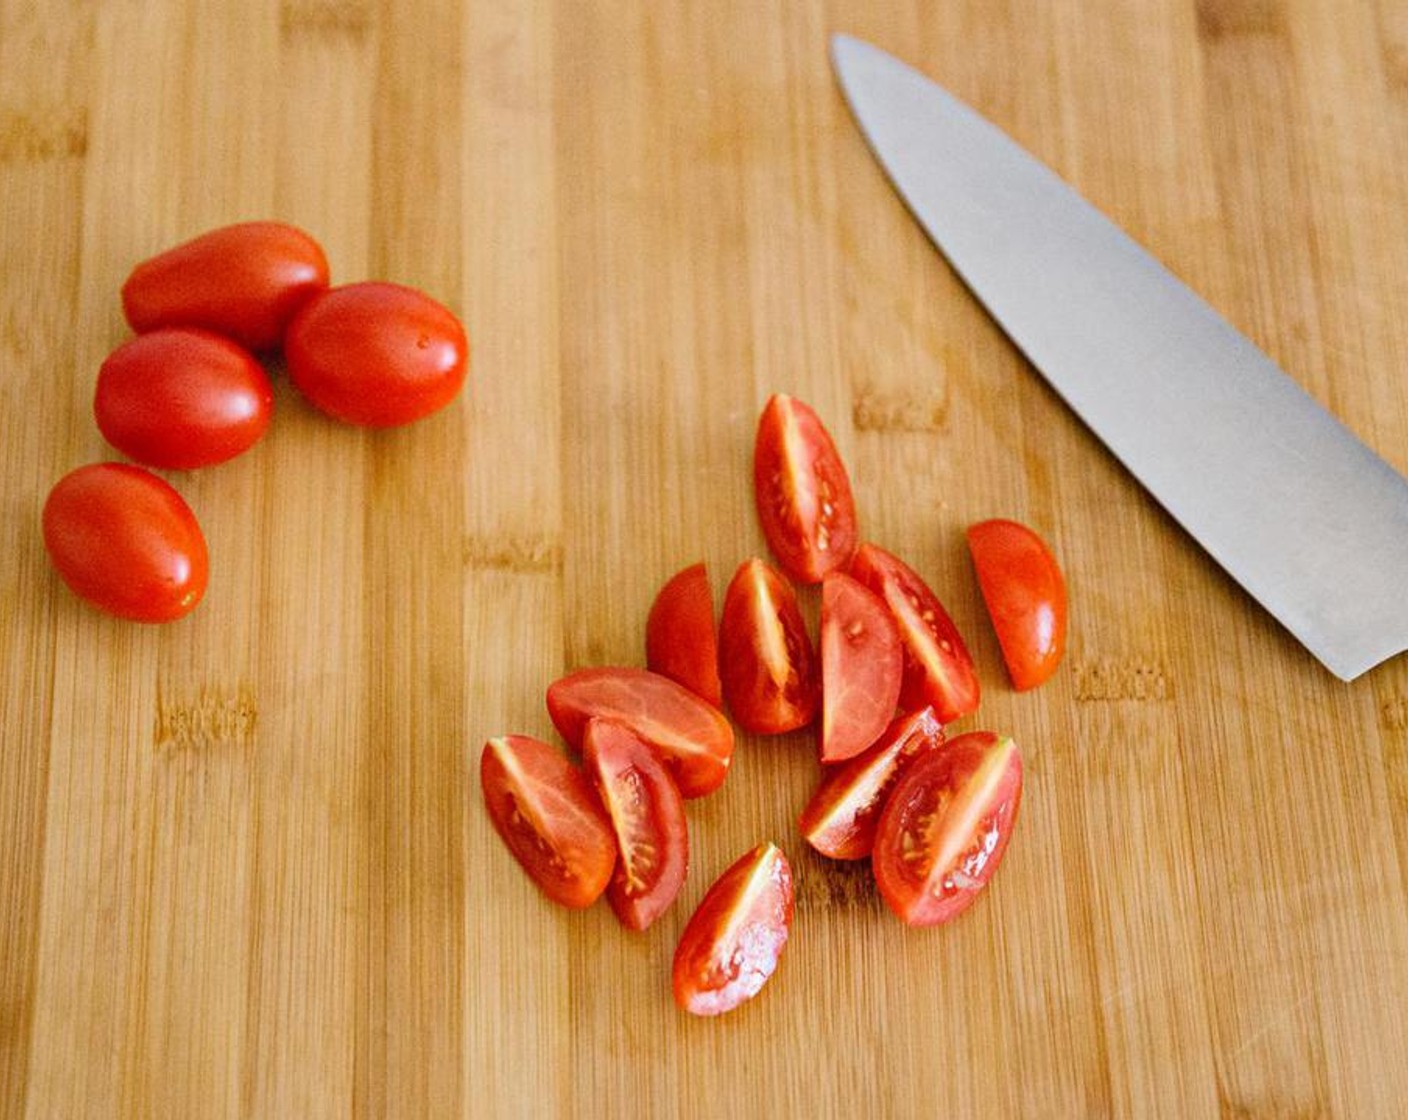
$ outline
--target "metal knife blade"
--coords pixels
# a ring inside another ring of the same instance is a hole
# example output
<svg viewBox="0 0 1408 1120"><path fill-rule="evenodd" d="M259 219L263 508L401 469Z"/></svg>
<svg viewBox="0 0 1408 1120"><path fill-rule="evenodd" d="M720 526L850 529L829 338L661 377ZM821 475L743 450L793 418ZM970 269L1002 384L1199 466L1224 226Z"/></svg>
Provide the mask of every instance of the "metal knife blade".
<svg viewBox="0 0 1408 1120"><path fill-rule="evenodd" d="M1347 681L1408 646L1408 483L1208 305L1051 171L989 122L916 71L869 43L838 35L832 39L832 58L842 89L869 145L919 224L1003 330L1092 431L1210 555L1334 674Z"/></svg>

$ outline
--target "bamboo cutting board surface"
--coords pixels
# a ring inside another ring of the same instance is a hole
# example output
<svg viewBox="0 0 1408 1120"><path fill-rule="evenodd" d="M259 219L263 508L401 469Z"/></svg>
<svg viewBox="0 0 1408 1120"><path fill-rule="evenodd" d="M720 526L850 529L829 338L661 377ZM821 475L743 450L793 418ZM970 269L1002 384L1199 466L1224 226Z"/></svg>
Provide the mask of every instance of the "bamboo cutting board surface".
<svg viewBox="0 0 1408 1120"><path fill-rule="evenodd" d="M1197 550L1022 363L914 227L867 153L828 71L827 36L847 30L918 64L1042 156L1229 316L1401 471L1408 459L1408 11L1396 0L802 3L284 0L0 0L0 660L0 1114L17 1117L616 1116L1391 1116L1408 1093L1408 660L1337 683ZM643 661L643 621L656 588L683 565L705 559L718 596L737 562L763 549L748 482L754 420L772 391L796 393L824 416L850 466L865 534L927 576L969 639L986 689L978 724L1014 734L1028 764L1023 814L1003 867L979 905L949 928L907 932L881 906L867 872L810 856L793 824L818 775L810 736L742 737L727 785L689 808L693 865L678 905L645 935L625 933L605 906L570 914L544 902L493 836L477 787L479 745L506 731L553 738L542 691L568 668ZM74 465L111 456L90 419L96 367L126 335L116 291L135 261L206 228L262 216L298 222L323 241L337 281L379 276L426 288L463 314L474 345L470 385L456 406L412 428L371 435L325 421L280 380L271 434L242 460L173 478L210 540L213 585L196 614L162 629L110 621L66 593L42 553L38 514L49 485ZM799 888L793 942L761 998L717 1022L677 1013L667 990L673 944L707 885L737 854L768 837L792 856ZM966 524L998 514L1037 526L1064 562L1073 600L1069 658L1048 686L1021 696L1007 686L961 539Z"/></svg>

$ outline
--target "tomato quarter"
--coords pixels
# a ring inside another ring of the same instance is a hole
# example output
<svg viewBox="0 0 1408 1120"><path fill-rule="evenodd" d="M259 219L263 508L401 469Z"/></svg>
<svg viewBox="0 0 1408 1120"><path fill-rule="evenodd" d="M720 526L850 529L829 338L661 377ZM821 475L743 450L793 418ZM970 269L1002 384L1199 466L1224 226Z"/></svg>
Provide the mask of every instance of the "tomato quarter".
<svg viewBox="0 0 1408 1120"><path fill-rule="evenodd" d="M200 327L219 333L256 352L278 347L292 318L305 301L328 286L329 270L323 250L313 238L301 230L282 223L264 221L237 224L215 229L138 264L122 287L122 300L127 321L140 334L164 327Z"/></svg>
<svg viewBox="0 0 1408 1120"><path fill-rule="evenodd" d="M1032 529L1011 520L995 519L975 524L967 530L967 539L978 580L1012 682L1019 691L1033 688L1049 679L1064 654L1067 617L1067 594L1062 572L1047 544Z"/></svg>
<svg viewBox="0 0 1408 1120"><path fill-rule="evenodd" d="M859 547L849 573L883 599L898 624L905 662L900 699L901 706L911 709L932 705L939 719L947 724L977 709L981 691L970 653L948 613L920 576L895 556L868 542Z"/></svg>
<svg viewBox="0 0 1408 1120"><path fill-rule="evenodd" d="M902 680L903 660L898 627L882 599L842 572L831 572L823 579L820 636L822 693L821 761L839 762L859 754L876 741L894 715Z"/></svg>
<svg viewBox="0 0 1408 1120"><path fill-rule="evenodd" d="M514 735L490 739L482 749L480 770L482 792L493 826L515 859L548 898L566 907L583 908L594 902L606 888L616 861L616 845L610 820L584 774L559 751L544 742L525 736Z"/></svg>
<svg viewBox="0 0 1408 1120"><path fill-rule="evenodd" d="M770 398L762 411L756 435L754 457L754 490L760 525L770 548L786 572L800 583L816 583L829 571L845 567L857 545L856 513L848 474L831 437L815 411L804 402L779 393Z"/></svg>
<svg viewBox="0 0 1408 1120"><path fill-rule="evenodd" d="M457 395L467 375L468 342L463 326L450 310L418 290L392 283L364 282L333 288L309 301L290 324L284 346L290 379L310 402L333 417L357 425L380 428L410 423L443 408Z"/></svg>
<svg viewBox="0 0 1408 1120"><path fill-rule="evenodd" d="M111 445L139 463L165 469L192 469L224 462L244 452L264 435L273 411L273 395L268 376L249 351L228 339L203 330L172 328L140 335L117 348L101 365L95 390L94 413L99 429Z"/></svg>
<svg viewBox="0 0 1408 1120"><path fill-rule="evenodd" d="M923 754L904 771L886 802L878 824L872 856L874 874L883 899L900 918L911 926L931 926L951 920L973 903L1000 863L1014 828L1022 793L1022 760L1015 742L988 732L974 732L957 737L941 747Z"/></svg>
<svg viewBox="0 0 1408 1120"><path fill-rule="evenodd" d="M727 588L721 616L719 642L721 676L724 696L735 720L748 731L763 734L782 733L804 727L814 719L819 699L816 660L793 588L786 578L755 557L741 564Z"/></svg>
<svg viewBox="0 0 1408 1120"><path fill-rule="evenodd" d="M705 565L698 563L684 569L668 580L658 593L648 615L646 633L647 667L668 677L692 691L715 707L722 706L722 694L718 668L718 652L712 594Z"/></svg>
<svg viewBox="0 0 1408 1120"><path fill-rule="evenodd" d="M659 674L636 668L598 668L577 671L549 685L545 702L554 725L568 742L580 749L589 719L600 717L625 725L657 751L673 774L682 794L688 798L703 796L718 788L726 777L735 744L733 729L722 713L679 684Z"/></svg>
<svg viewBox="0 0 1408 1120"><path fill-rule="evenodd" d="M60 479L48 496L42 513L43 537L52 562L66 584L84 600L112 615L135 621L166 622L185 616L199 603L205 591L209 572L206 541L189 506L167 482L141 468L113 462L82 466Z"/></svg>
<svg viewBox="0 0 1408 1120"><path fill-rule="evenodd" d="M608 900L621 923L633 930L645 930L671 905L685 879L688 866L688 839L681 794L653 749L629 729L608 720L593 719L587 724L582 745L587 769L592 774L615 833L619 859L607 891Z"/></svg>
<svg viewBox="0 0 1408 1120"><path fill-rule="evenodd" d="M767 842L742 856L713 883L687 924L673 960L672 985L676 1004L684 1010L703 1017L723 1013L754 997L773 974L789 935L795 908L791 868L782 850Z"/></svg>
<svg viewBox="0 0 1408 1120"><path fill-rule="evenodd" d="M944 732L931 707L927 708L895 718L870 749L842 764L828 769L799 820L799 830L816 851L835 860L857 860L871 856L877 822L886 798L901 773L916 758L944 743Z"/></svg>

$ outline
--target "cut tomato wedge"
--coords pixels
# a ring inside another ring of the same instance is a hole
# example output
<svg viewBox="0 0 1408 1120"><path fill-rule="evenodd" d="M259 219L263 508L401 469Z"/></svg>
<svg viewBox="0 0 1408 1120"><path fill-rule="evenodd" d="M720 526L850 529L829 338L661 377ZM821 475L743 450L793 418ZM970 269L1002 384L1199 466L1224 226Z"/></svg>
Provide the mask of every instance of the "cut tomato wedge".
<svg viewBox="0 0 1408 1120"><path fill-rule="evenodd" d="M547 743L526 736L513 735L489 739L481 753L480 774L482 793L494 828L517 861L547 897L567 907L582 908L594 902L606 888L616 861L617 848L610 822L596 794L578 767Z"/></svg>
<svg viewBox="0 0 1408 1120"><path fill-rule="evenodd" d="M584 735L584 758L610 819L620 856L606 892L610 905L623 925L638 932L650 926L673 902L688 872L688 843L682 796L652 748L626 727L607 720L589 720Z"/></svg>
<svg viewBox="0 0 1408 1120"><path fill-rule="evenodd" d="M1007 670L1016 690L1035 688L1053 675L1064 654L1067 616L1067 593L1062 573L1049 547L1032 529L1013 521L995 518L974 525L967 530L967 540L982 594L996 633Z"/></svg>
<svg viewBox="0 0 1408 1120"><path fill-rule="evenodd" d="M876 826L887 796L904 769L916 758L944 743L944 730L930 707L895 718L872 747L849 761L828 770L799 819L799 830L816 851L835 860L859 860L872 855Z"/></svg>
<svg viewBox="0 0 1408 1120"><path fill-rule="evenodd" d="M940 721L949 723L977 709L981 691L970 653L949 614L921 577L901 560L874 544L866 543L859 547L849 573L883 599L899 626L905 664L900 699L901 706L910 710L932 704Z"/></svg>
<svg viewBox="0 0 1408 1120"><path fill-rule="evenodd" d="M1012 739L986 732L970 732L919 758L903 773L886 802L878 824L872 858L875 878L883 899L900 918L911 926L930 926L949 921L969 907L996 870L1010 840L1020 804L1023 772L1020 752Z"/></svg>
<svg viewBox="0 0 1408 1120"><path fill-rule="evenodd" d="M765 843L740 857L713 883L686 926L673 958L673 998L681 1009L697 1015L708 1016L723 1013L754 997L774 972L789 934L795 908L791 869L784 853L775 844Z"/></svg>
<svg viewBox="0 0 1408 1120"><path fill-rule="evenodd" d="M847 471L831 437L815 411L803 401L779 393L768 400L762 412L756 434L754 458L755 499L761 527L770 548L788 575L802 583L817 583L827 572L845 567L857 546L855 506Z"/></svg>
<svg viewBox="0 0 1408 1120"><path fill-rule="evenodd" d="M823 579L820 628L822 713L820 743L820 760L829 763L850 759L875 743L894 715L902 682L903 660L898 626L882 599L855 580L842 572L831 572Z"/></svg>
<svg viewBox="0 0 1408 1120"><path fill-rule="evenodd" d="M697 563L677 572L659 591L648 615L646 630L647 668L674 680L716 707L722 706L722 691L718 668L718 652L712 593L705 564Z"/></svg>
<svg viewBox="0 0 1408 1120"><path fill-rule="evenodd" d="M577 671L551 684L545 700L553 723L568 742L580 750L588 721L594 717L606 718L627 726L657 751L674 776L681 793L688 798L702 796L718 788L725 779L734 749L734 730L720 711L666 676L636 668L598 668Z"/></svg>
<svg viewBox="0 0 1408 1120"><path fill-rule="evenodd" d="M726 591L720 623L720 671L725 699L736 722L751 733L778 734L806 726L814 719L819 697L815 655L792 587L786 578L759 559L751 558L739 566Z"/></svg>

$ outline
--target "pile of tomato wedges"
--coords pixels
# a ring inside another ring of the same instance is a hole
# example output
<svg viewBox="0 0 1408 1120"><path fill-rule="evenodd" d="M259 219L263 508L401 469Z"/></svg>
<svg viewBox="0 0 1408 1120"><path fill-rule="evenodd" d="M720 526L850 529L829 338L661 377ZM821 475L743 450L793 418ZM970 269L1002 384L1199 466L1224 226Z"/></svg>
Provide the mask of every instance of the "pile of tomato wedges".
<svg viewBox="0 0 1408 1120"><path fill-rule="evenodd" d="M671 906L686 876L689 856L683 801L712 793L725 781L736 741L732 722L751 734L782 734L815 725L823 776L799 819L800 832L818 853L837 860L870 859L880 895L899 918L913 927L943 924L969 907L997 868L1014 828L1022 791L1022 759L1013 739L984 730L946 738L944 726L975 711L981 691L972 658L942 603L918 574L895 555L860 539L849 477L829 433L813 409L798 399L775 394L761 412L754 452L754 492L762 530L779 568L755 557L743 561L729 582L716 628L708 571L699 563L676 574L659 592L647 619L647 666L584 668L551 684L545 697L552 723L581 758L581 766L551 744L520 734L491 738L481 756L481 787L492 822L510 851L549 899L569 907L587 907L604 894L623 926L643 931ZM723 1013L755 995L775 970L795 913L791 867L780 847L766 841L743 855L712 884L682 934L673 962L673 993L680 1008L701 1015ZM1066 593L1061 570L1041 537L1016 522L992 519L970 527L967 538L982 593L1015 688L1031 689L1052 675L1065 649ZM813 645L800 609L796 586L820 584L819 642Z"/></svg>

